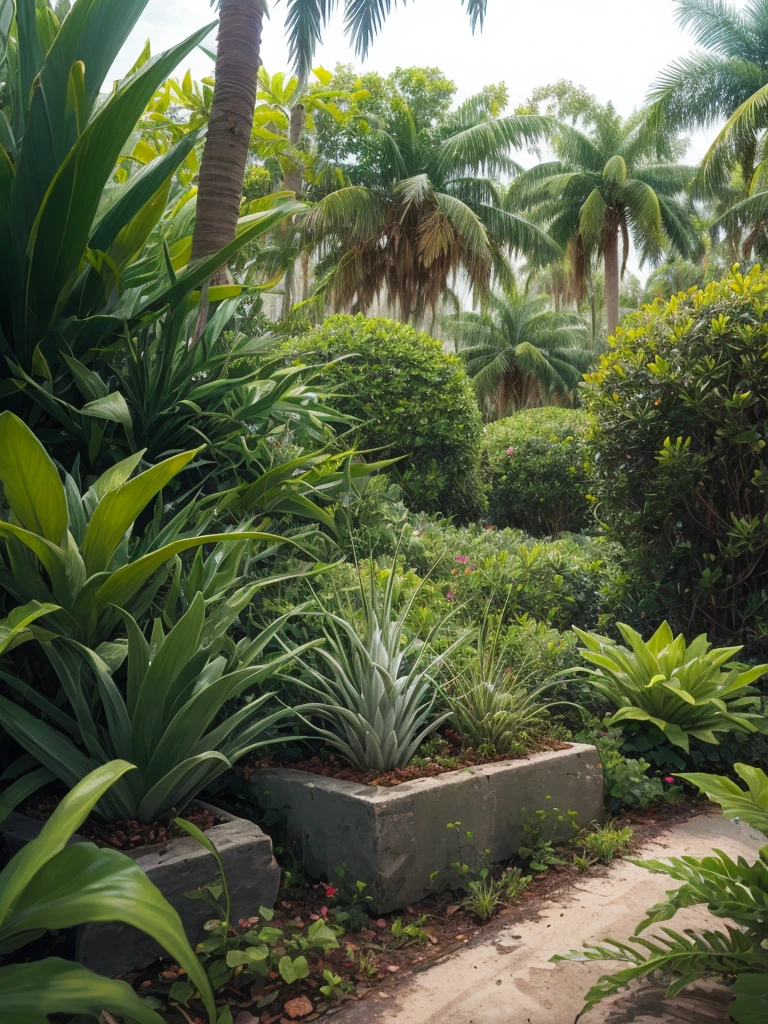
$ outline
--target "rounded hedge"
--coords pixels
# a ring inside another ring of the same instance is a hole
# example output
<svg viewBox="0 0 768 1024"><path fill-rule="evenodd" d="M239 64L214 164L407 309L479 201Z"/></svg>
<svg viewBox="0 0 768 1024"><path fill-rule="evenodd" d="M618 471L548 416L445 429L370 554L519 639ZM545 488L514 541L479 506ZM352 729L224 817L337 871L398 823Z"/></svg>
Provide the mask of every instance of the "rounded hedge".
<svg viewBox="0 0 768 1024"><path fill-rule="evenodd" d="M486 426L484 438L484 467L489 488L489 517L495 526L519 528L534 536L558 535L563 532L583 532L592 521L585 464L585 440L590 419L584 411L554 407L544 407L524 411Z"/></svg>
<svg viewBox="0 0 768 1024"><path fill-rule="evenodd" d="M392 469L403 487L409 507L417 511L439 512L467 523L484 513L484 495L479 473L482 422L472 385L457 357L444 353L441 344L407 324L385 319L367 319L363 316L336 315L301 338L294 338L285 346L292 358L307 362L326 361L351 356L328 367L323 377L323 386L336 394L335 404L340 411L359 420L359 448L381 448L378 458L407 456Z"/></svg>
<svg viewBox="0 0 768 1024"><path fill-rule="evenodd" d="M735 271L723 280L653 304L626 318L596 372L588 377L585 402L596 420L591 448L594 459L597 511L611 535L629 547L647 582L646 617L670 619L687 632L705 631L729 643L752 643L752 654L768 645L768 311L768 274L755 267L745 276Z"/></svg>

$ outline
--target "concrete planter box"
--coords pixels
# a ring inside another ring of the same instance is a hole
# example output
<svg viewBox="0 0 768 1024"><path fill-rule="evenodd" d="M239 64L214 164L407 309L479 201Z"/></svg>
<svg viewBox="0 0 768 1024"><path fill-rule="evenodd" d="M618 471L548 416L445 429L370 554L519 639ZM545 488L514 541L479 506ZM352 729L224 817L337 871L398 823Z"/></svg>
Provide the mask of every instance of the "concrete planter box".
<svg viewBox="0 0 768 1024"><path fill-rule="evenodd" d="M474 831L477 850L490 849L493 861L509 860L518 850L521 840L520 820L523 807L532 811L556 805L563 813L575 810L580 825L604 820L602 771L597 750L593 746L574 744L565 749L408 782L393 788L378 788L288 769L265 769L252 776L253 793L283 818L288 845L293 846L309 874L332 879L334 868L346 862L350 879L365 881L377 895L376 909L380 914L401 908L424 897L432 889L431 873L450 867L457 854L455 833L445 828L449 822L462 821L462 827Z"/></svg>
<svg viewBox="0 0 768 1024"><path fill-rule="evenodd" d="M272 907L276 899L280 880L280 870L273 856L271 841L256 824L205 804L200 805L211 809L222 822L205 832L220 853L231 891L233 921L256 914L260 906ZM193 838L184 836L165 843L129 851L125 854L135 860L180 915L192 947L204 938L203 926L212 916L210 907L204 901L193 901L185 897L186 892L213 881L218 873L215 861ZM163 953L162 948L143 932L123 924L96 924L84 926L77 931L77 960L98 973L111 976L147 966ZM38 834L43 823L13 812L0 827L1 832L12 854ZM71 842L86 841L76 834Z"/></svg>

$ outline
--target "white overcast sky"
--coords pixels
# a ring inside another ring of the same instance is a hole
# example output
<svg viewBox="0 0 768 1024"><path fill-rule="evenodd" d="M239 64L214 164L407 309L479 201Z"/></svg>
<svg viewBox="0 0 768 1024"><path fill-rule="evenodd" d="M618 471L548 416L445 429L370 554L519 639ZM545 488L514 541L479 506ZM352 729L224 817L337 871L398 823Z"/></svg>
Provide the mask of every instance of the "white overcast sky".
<svg viewBox="0 0 768 1024"><path fill-rule="evenodd" d="M642 103L648 87L663 67L692 49L691 38L676 25L672 0L489 0L484 32L472 36L466 13L459 0L409 0L405 7L398 3L374 44L363 67L386 74L398 66L436 66L457 83L459 100L488 84L503 81L509 87L511 106L523 102L535 87L565 78L585 87L604 103L611 99L623 115ZM115 76L127 71L147 38L156 54L216 18L208 0L151 0L115 66ZM289 68L284 34L285 0L271 0L271 18L265 25L261 59L270 73ZM341 12L337 12L317 53L316 63L332 69L338 61L360 64L344 38ZM196 77L209 73L212 63L197 49L179 70L190 67ZM694 138L687 159L695 163L704 152L711 132ZM731 0L735 7L742 7L746 0ZM215 49L215 37L211 35L210 46Z"/></svg>

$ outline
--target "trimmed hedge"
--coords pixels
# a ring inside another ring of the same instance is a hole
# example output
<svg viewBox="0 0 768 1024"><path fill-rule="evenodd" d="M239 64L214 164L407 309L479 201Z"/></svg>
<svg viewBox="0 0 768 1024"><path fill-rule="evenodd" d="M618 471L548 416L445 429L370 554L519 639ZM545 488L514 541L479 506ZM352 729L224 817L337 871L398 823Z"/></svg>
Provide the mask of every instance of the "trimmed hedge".
<svg viewBox="0 0 768 1024"><path fill-rule="evenodd" d="M328 367L322 379L324 388L337 395L333 402L340 411L359 420L358 446L365 449L382 448L376 458L407 456L392 469L403 488L408 505L416 511L439 512L465 523L478 518L486 507L478 468L483 425L472 385L457 357L444 353L441 344L407 324L385 319L367 319L363 316L336 315L302 337L287 342L286 350L295 361L315 362L353 356Z"/></svg>
<svg viewBox="0 0 768 1024"><path fill-rule="evenodd" d="M584 532L592 521L585 464L585 441L590 419L584 411L554 407L544 407L524 411L486 426L484 440L484 467L489 488L489 515L495 526L517 528L535 536L556 536L563 532Z"/></svg>
<svg viewBox="0 0 768 1024"><path fill-rule="evenodd" d="M748 654L762 657L768 650L768 301L768 274L755 267L746 275L735 272L718 282L655 303L624 319L597 371L587 377L586 402L595 419L592 447L598 513L610 535L627 545L646 584L644 611L650 623L666 618L690 636L707 631L713 641L751 645Z"/></svg>

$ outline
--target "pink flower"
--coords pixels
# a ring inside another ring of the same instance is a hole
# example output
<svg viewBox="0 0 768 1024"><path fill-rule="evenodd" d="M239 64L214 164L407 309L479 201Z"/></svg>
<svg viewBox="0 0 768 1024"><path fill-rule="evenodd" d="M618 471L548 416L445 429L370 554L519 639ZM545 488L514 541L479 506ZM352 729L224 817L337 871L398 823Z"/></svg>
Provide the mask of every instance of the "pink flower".
<svg viewBox="0 0 768 1024"><path fill-rule="evenodd" d="M670 784L674 783L675 780L673 776L667 776L665 777L664 778L664 782Z"/></svg>
<svg viewBox="0 0 768 1024"><path fill-rule="evenodd" d="M514 447L510 447L506 449L506 454L509 458L510 457L514 456L515 452L515 448Z"/></svg>
<svg viewBox="0 0 768 1024"><path fill-rule="evenodd" d="M444 596L446 596L446 600L451 601L455 600L455 594L451 591L450 591Z"/></svg>
<svg viewBox="0 0 768 1024"><path fill-rule="evenodd" d="M326 918L328 914L328 906L324 906L320 908L320 913L324 919L325 918Z"/></svg>
<svg viewBox="0 0 768 1024"><path fill-rule="evenodd" d="M455 559L456 563L466 564L470 561L469 560L467 556L459 555L457 555Z"/></svg>

